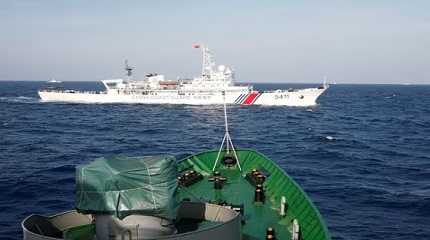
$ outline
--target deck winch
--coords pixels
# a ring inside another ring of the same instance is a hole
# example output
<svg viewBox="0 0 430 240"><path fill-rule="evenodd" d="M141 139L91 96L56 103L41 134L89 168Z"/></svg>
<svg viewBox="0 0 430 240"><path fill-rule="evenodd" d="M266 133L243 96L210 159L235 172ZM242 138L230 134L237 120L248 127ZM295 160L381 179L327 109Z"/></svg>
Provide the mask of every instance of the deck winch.
<svg viewBox="0 0 430 240"><path fill-rule="evenodd" d="M232 167L236 165L237 161L237 160L234 155L230 154L226 154L223 159L222 163L228 167Z"/></svg>
<svg viewBox="0 0 430 240"><path fill-rule="evenodd" d="M259 184L264 184L265 181L267 177L265 173L264 175L264 172L256 169L253 169L251 172L247 173L245 178L254 186L258 185Z"/></svg>
<svg viewBox="0 0 430 240"><path fill-rule="evenodd" d="M256 187L254 196L254 200L255 202L259 202L264 203L265 201L265 194L263 186L260 184L259 183Z"/></svg>
<svg viewBox="0 0 430 240"><path fill-rule="evenodd" d="M182 174L177 178L179 186L183 186L187 187L192 185L202 180L203 180L203 175L193 170L189 170L191 171L187 171Z"/></svg>
<svg viewBox="0 0 430 240"><path fill-rule="evenodd" d="M266 239L275 239L275 231L272 227L268 227L266 231Z"/></svg>
<svg viewBox="0 0 430 240"><path fill-rule="evenodd" d="M214 183L214 189L221 190L224 184L227 180L227 178L221 176L220 172L216 171L211 178L210 178L207 180Z"/></svg>

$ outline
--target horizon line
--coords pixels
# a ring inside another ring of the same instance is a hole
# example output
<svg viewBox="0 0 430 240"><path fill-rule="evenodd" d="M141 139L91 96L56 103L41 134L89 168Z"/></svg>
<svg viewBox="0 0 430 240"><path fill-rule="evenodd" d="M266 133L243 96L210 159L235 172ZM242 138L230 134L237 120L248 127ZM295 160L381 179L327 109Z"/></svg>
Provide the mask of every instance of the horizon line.
<svg viewBox="0 0 430 240"><path fill-rule="evenodd" d="M328 82L329 85L406 85L404 86L413 85L430 85L430 83L395 83L397 82L389 83L381 83L363 82L359 83L357 82L343 83L335 82L337 83L332 83ZM324 82L273 82L247 81L237 81L234 83L241 84L245 84L243 83L252 84L321 84ZM12 80L0 79L0 82L47 82L50 80L34 80L36 79L30 80ZM62 82L99 82L102 80L63 80L65 81L59 80Z"/></svg>

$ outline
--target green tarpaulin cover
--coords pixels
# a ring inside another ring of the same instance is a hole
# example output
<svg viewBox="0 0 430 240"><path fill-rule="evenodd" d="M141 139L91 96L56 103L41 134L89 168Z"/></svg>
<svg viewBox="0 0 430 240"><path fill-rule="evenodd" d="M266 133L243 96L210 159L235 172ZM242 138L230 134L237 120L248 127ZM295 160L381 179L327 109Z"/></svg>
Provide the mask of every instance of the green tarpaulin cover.
<svg viewBox="0 0 430 240"><path fill-rule="evenodd" d="M76 170L76 207L79 212L86 213L106 213L115 215L121 219L131 214L141 214L158 216L172 219L175 215L176 202L175 200L177 170L176 161L173 156L165 155L160 156L138 157L121 157L99 158L87 165L79 166Z"/></svg>

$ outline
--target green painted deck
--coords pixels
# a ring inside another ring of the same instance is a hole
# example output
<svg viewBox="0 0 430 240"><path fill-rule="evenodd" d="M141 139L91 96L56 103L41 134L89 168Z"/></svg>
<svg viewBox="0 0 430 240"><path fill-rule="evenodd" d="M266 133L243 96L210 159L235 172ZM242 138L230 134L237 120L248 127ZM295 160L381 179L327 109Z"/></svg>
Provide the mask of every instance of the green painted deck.
<svg viewBox="0 0 430 240"><path fill-rule="evenodd" d="M216 169L227 180L222 189L214 189L214 183L208 180L214 175L212 170L218 151L209 151L190 156L178 161L178 172L182 173L193 170L203 175L203 179L187 187L179 186L176 196L178 201L185 199L195 202L225 202L236 205L244 204L244 212L242 228L242 240L256 240L266 239L266 230L269 226L275 230L275 236L277 240L291 240L292 220L297 219L300 226L300 240L330 240L331 238L326 226L319 212L310 199L294 180L289 177L279 166L263 155L253 150L246 150L242 149L237 151L242 171L236 166L230 168L219 162ZM244 177L254 169L257 169L267 174L267 178L263 185L265 190L266 199L264 203L254 203L255 187ZM96 227L92 224L70 228L65 233L65 239L73 240L78 239L93 239ZM204 221L196 225L196 232L215 227L220 224ZM288 204L287 215L283 217L280 216L281 196L285 196ZM220 157L223 158L224 152Z"/></svg>
<svg viewBox="0 0 430 240"><path fill-rule="evenodd" d="M214 201L218 202L225 201L230 204L244 204L244 223L242 226L243 240L265 239L266 229L270 227L274 228L276 239L291 239L292 220L297 219L300 226L301 240L326 240L331 239L326 226L318 210L303 190L282 169L269 159L263 155L253 150L237 150L238 155L242 169L240 172L238 167L226 167L222 163L218 163L216 170L220 172L222 176L228 179L221 190L214 189L214 183L208 180L212 175L212 169L217 155L217 151L213 151L205 152L188 157L180 161L179 166L179 171L182 172L193 169L203 175L204 179L188 187L179 186L178 197L180 199L188 198L192 201L203 201L205 202ZM252 172L252 168L264 171L269 175L264 184L266 199L265 203L254 203L254 197L255 187L245 179L246 173ZM286 197L288 207L287 214L284 218L280 216L280 203L282 195Z"/></svg>

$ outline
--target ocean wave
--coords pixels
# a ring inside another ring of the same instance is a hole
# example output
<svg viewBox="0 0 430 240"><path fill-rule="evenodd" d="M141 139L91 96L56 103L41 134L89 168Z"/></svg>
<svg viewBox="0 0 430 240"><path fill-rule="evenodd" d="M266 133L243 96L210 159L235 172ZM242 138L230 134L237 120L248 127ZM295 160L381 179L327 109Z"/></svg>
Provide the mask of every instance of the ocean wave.
<svg viewBox="0 0 430 240"><path fill-rule="evenodd" d="M397 87L365 86L347 86L335 85L321 97L319 105L312 108L312 112L302 108L264 106L260 107L229 106L230 131L233 142L237 148L253 148L266 155L276 162L303 187L321 211L334 239L362 240L371 238L388 239L399 238L430 239L430 230L426 225L430 216L429 182L430 174L429 140L430 98L430 87L409 88L388 101L384 96L391 96ZM0 87L0 166L3 172L0 179L0 187L4 190L1 199L0 239L6 238L19 239L21 219L34 212L48 214L73 209L75 167L98 157L121 154L131 156L167 153L183 156L208 149L218 149L224 133L222 106L206 106L144 105L43 103L35 96L35 87L19 86L6 91ZM28 103L41 103L36 106Z"/></svg>
<svg viewBox="0 0 430 240"><path fill-rule="evenodd" d="M0 102L13 103L41 103L40 98L31 97L23 96L19 96L15 97L0 97Z"/></svg>

